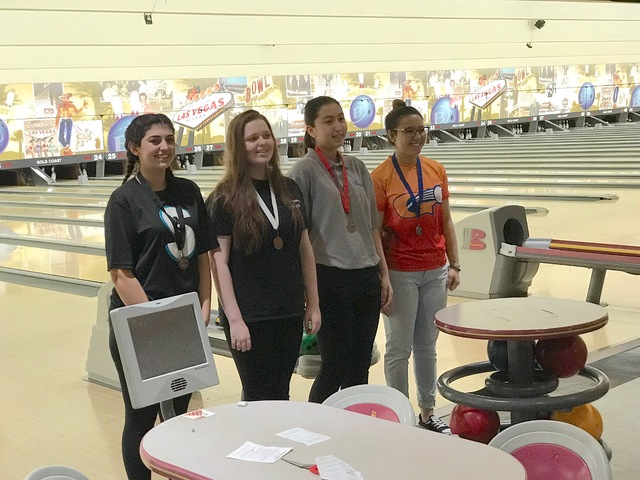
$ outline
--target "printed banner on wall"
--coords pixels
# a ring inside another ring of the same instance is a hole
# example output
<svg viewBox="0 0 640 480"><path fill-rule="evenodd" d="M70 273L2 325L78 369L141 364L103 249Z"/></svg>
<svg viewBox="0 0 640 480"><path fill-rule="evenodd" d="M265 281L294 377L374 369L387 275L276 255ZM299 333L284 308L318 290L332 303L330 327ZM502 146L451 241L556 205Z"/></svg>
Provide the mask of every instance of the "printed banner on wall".
<svg viewBox="0 0 640 480"><path fill-rule="evenodd" d="M246 108L253 108L264 114L272 124L276 137L292 143L301 141L305 130L304 108L308 99L321 95L333 96L341 103L350 132L374 135L384 128L384 119L390 110L393 99L401 98L421 112L426 123L444 126L472 121L510 119L547 115L610 111L622 108L640 108L640 63L586 65L548 65L518 68L377 72L346 72L315 75L297 74L293 75L207 78L106 80L91 82L59 82L28 84L0 84L0 168L16 168L21 160L50 159L41 164L54 164L57 156L87 159L115 159L124 157L124 131L136 114L163 112L174 121L178 130L182 129L181 146L223 144L227 126L232 118Z"/></svg>

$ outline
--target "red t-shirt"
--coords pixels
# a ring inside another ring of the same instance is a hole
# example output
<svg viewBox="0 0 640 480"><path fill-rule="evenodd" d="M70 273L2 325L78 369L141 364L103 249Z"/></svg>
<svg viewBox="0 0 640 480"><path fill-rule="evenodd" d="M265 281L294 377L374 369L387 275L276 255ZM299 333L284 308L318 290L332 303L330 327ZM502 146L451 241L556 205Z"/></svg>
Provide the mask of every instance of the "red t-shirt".
<svg viewBox="0 0 640 480"><path fill-rule="evenodd" d="M421 156L420 160L423 179L423 192L420 204L420 217L418 218L409 194L394 167L390 156L371 173L375 191L378 211L384 213L382 241L386 260L390 269L400 271L420 271L438 268L446 264L445 238L443 234L443 214L442 201L449 198L448 183L445 168L438 162ZM417 199L418 195L417 162L410 167L399 164L405 178ZM423 233L419 236L415 230L419 224Z"/></svg>

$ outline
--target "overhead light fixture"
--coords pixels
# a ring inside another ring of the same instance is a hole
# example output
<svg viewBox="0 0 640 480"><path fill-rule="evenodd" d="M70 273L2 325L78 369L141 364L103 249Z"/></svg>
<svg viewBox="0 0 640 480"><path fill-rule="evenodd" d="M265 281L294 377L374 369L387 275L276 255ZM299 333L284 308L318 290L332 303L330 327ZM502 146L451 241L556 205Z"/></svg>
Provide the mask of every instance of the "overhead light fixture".
<svg viewBox="0 0 640 480"><path fill-rule="evenodd" d="M147 25L152 25L153 23L152 13L150 12L147 12L143 13L144 20Z"/></svg>
<svg viewBox="0 0 640 480"><path fill-rule="evenodd" d="M538 29L542 29L545 25L546 24L545 20L539 19L536 22L535 20L534 26Z"/></svg>
<svg viewBox="0 0 640 480"><path fill-rule="evenodd" d="M531 48L532 50L533 46L531 42L527 42L526 45L530 50Z"/></svg>

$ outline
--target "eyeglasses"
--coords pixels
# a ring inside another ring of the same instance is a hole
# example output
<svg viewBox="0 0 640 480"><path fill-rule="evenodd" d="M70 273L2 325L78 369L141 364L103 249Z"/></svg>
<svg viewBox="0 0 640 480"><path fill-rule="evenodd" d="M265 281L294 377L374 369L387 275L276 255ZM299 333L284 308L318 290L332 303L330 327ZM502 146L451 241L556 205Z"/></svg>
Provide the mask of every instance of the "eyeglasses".
<svg viewBox="0 0 640 480"><path fill-rule="evenodd" d="M426 135L427 131L427 128L423 126L424 127L415 128L399 129L395 129L393 130L400 131L401 131L406 135L411 138L418 134L422 136Z"/></svg>

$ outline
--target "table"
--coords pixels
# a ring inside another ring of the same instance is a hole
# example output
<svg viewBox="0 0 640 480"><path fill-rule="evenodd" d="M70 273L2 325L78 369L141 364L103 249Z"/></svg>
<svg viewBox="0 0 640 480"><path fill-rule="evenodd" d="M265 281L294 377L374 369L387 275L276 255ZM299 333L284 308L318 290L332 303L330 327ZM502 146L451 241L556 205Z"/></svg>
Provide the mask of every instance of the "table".
<svg viewBox="0 0 640 480"><path fill-rule="evenodd" d="M313 463L316 456L332 454L361 472L365 480L387 480L397 478L405 480L432 478L442 480L472 478L476 480L524 480L526 476L524 469L514 457L498 449L452 436L444 435L324 405L304 402L263 401L250 403L244 407L234 404L218 406L209 408L215 415L195 420L180 415L153 428L142 440L140 451L144 463L155 472L173 479L214 479L219 480L320 479L308 471L281 461L270 464L257 463L228 459L227 455L247 441L266 446L290 446L294 449L286 458L303 463ZM311 447L274 435L295 426L332 437Z"/></svg>
<svg viewBox="0 0 640 480"><path fill-rule="evenodd" d="M438 388L444 397L456 403L485 409L511 412L511 423L535 419L538 413L569 408L596 400L608 392L609 380L601 371L587 365L578 375L591 381L588 387L572 392L553 396L548 394L555 391L559 384L558 379L536 369L534 354L535 340L559 338L587 333L603 327L608 321L607 311L598 305L581 301L531 296L473 301L446 307L435 314L435 324L442 332L461 337L486 340L506 340L508 347L508 369L502 383L496 382L493 375L485 381L486 388L473 392L462 392L452 386L454 381L473 375L496 371L488 361L461 366L444 373L438 380Z"/></svg>

